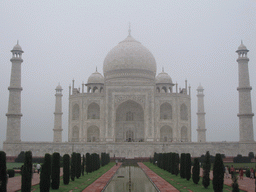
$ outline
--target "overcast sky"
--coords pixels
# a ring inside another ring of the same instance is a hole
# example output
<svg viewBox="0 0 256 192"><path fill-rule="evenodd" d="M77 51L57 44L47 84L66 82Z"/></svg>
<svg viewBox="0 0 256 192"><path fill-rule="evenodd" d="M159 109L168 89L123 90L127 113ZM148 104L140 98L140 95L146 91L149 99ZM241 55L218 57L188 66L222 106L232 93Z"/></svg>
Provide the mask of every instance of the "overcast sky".
<svg viewBox="0 0 256 192"><path fill-rule="evenodd" d="M22 67L22 110L21 141L53 141L53 131L55 103L55 89L59 82L63 89L63 141L67 141L68 135L68 87L74 78L76 87L81 87L82 82L86 82L97 66L99 72L102 73L103 61L109 51L121 41L127 37L129 22L131 22L131 32L132 36L150 50L156 60L158 74L163 68L172 78L173 82L184 88L185 78L191 86L192 96L192 141L197 141L197 104L196 89L200 82L205 90L206 133L207 141L239 141L238 108L238 68L236 51L242 40L248 49L250 80L252 88L252 103L253 111L256 115L256 2L251 0L243 1L239 0L227 1L218 0L214 1L135 1L131 0L127 1L83 1L17 1L9 0L0 2L0 115L0 149L6 137L6 131L8 102L11 66L10 59L12 55L10 51L18 40L24 52ZM256 122L254 116L254 138L256 138Z"/></svg>

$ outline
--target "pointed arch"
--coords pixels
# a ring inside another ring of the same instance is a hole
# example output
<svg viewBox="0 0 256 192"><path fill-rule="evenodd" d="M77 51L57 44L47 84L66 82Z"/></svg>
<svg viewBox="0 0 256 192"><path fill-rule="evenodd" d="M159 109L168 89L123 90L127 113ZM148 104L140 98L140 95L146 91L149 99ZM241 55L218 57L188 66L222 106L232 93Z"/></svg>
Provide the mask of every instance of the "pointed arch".
<svg viewBox="0 0 256 192"><path fill-rule="evenodd" d="M183 103L180 107L180 119L183 120L188 120L188 111L187 106Z"/></svg>
<svg viewBox="0 0 256 192"><path fill-rule="evenodd" d="M87 142L99 142L100 131L98 127L96 126L90 126L87 130Z"/></svg>
<svg viewBox="0 0 256 192"><path fill-rule="evenodd" d="M91 103L88 107L87 116L88 119L100 119L100 106L96 103L95 102Z"/></svg>
<svg viewBox="0 0 256 192"><path fill-rule="evenodd" d="M171 127L167 125L163 126L160 130L160 141L163 142L171 142L173 139L173 132Z"/></svg>
<svg viewBox="0 0 256 192"><path fill-rule="evenodd" d="M77 104L75 104L72 109L72 120L78 120L79 118L79 105Z"/></svg>
<svg viewBox="0 0 256 192"><path fill-rule="evenodd" d="M160 119L167 120L173 119L172 118L172 106L168 103L167 102L163 103L160 107Z"/></svg>
<svg viewBox="0 0 256 192"><path fill-rule="evenodd" d="M74 126L72 130L72 141L75 142L79 141L79 128L76 126Z"/></svg>
<svg viewBox="0 0 256 192"><path fill-rule="evenodd" d="M184 141L182 142L187 141L188 141L187 127L183 126L181 129L181 141Z"/></svg>

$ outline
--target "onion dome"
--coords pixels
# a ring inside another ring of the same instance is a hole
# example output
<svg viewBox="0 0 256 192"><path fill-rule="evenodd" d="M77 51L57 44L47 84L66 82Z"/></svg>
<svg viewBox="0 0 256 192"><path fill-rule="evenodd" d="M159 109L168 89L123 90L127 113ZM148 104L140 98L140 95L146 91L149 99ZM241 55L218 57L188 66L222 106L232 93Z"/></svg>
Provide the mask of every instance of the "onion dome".
<svg viewBox="0 0 256 192"><path fill-rule="evenodd" d="M17 40L17 44L14 46L12 51L18 51L23 52L23 51L21 47L18 42Z"/></svg>
<svg viewBox="0 0 256 192"><path fill-rule="evenodd" d="M245 50L247 50L246 46L244 45L242 41L241 40L241 45L238 47L238 51Z"/></svg>
<svg viewBox="0 0 256 192"><path fill-rule="evenodd" d="M62 86L61 88L60 83L56 88L55 90L62 90Z"/></svg>
<svg viewBox="0 0 256 192"><path fill-rule="evenodd" d="M172 78L165 72L163 71L157 75L156 80L156 84L174 84L172 82Z"/></svg>
<svg viewBox="0 0 256 192"><path fill-rule="evenodd" d="M104 78L101 73L98 72L96 68L96 71L93 73L91 75L88 79L87 84L104 84Z"/></svg>
<svg viewBox="0 0 256 192"><path fill-rule="evenodd" d="M129 31L128 37L122 41L109 52L106 57L104 61L103 68L104 75L107 81L109 79L122 78L143 78L150 79L154 80L156 72L156 62L154 57L150 51L139 42L131 36Z"/></svg>
<svg viewBox="0 0 256 192"><path fill-rule="evenodd" d="M198 90L204 90L204 89L201 84L201 82L197 89Z"/></svg>

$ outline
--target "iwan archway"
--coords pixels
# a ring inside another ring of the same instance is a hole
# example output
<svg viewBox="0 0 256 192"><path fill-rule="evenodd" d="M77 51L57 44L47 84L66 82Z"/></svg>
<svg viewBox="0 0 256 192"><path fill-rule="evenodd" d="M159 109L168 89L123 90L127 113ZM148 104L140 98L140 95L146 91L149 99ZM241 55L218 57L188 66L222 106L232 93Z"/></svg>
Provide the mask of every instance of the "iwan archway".
<svg viewBox="0 0 256 192"><path fill-rule="evenodd" d="M115 139L116 137L116 142L140 142L144 141L144 135L145 137L144 130L144 112L142 106L136 102L131 100L129 100L122 103L117 107L116 114Z"/></svg>

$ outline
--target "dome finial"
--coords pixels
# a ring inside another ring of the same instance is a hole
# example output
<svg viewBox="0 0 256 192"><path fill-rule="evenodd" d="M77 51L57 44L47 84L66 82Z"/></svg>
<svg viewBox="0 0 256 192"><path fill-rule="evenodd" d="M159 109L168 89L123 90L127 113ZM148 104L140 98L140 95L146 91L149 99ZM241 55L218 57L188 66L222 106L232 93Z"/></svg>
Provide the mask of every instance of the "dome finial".
<svg viewBox="0 0 256 192"><path fill-rule="evenodd" d="M96 67L96 73L97 71L97 65Z"/></svg>
<svg viewBox="0 0 256 192"><path fill-rule="evenodd" d="M129 25L128 36L131 36L131 23L129 21Z"/></svg>
<svg viewBox="0 0 256 192"><path fill-rule="evenodd" d="M17 40L17 44L19 44L19 40Z"/></svg>
<svg viewBox="0 0 256 192"><path fill-rule="evenodd" d="M164 67L162 67L162 72L164 72Z"/></svg>

